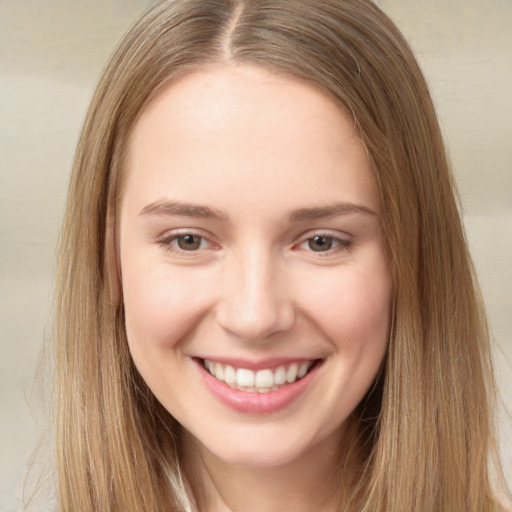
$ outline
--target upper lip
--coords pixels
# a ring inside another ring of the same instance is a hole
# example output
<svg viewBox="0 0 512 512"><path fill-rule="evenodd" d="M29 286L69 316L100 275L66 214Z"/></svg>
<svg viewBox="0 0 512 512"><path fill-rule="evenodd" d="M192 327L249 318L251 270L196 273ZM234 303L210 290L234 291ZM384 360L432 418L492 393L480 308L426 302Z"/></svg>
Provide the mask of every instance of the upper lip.
<svg viewBox="0 0 512 512"><path fill-rule="evenodd" d="M269 358L262 360L239 358L234 358L219 356L201 356L194 359L206 360L220 363L225 365L229 365L235 368L240 368L249 369L255 371L263 369L272 369L295 363L300 364L309 361L314 361L321 358L315 357L287 357Z"/></svg>

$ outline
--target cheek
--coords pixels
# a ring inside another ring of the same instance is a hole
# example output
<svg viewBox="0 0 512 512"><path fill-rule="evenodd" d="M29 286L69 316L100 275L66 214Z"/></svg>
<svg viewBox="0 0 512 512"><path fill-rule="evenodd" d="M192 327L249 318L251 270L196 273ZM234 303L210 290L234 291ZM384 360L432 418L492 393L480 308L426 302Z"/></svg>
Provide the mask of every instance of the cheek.
<svg viewBox="0 0 512 512"><path fill-rule="evenodd" d="M326 384L322 400L326 410L325 415L330 418L330 427L334 428L347 418L355 409L373 383L386 352L390 326L392 287L391 279L386 265L382 264L338 273L335 277L325 282L323 287L318 286L312 297L308 314L322 330L332 347L335 355L330 364L329 380ZM338 404L338 408L332 408L333 403Z"/></svg>
<svg viewBox="0 0 512 512"><path fill-rule="evenodd" d="M192 325L206 308L207 299L204 295L204 286L200 286L203 281L199 276L191 276L187 269L170 273L166 267L156 266L149 268L127 265L123 270L123 296L125 308L126 325L127 335L131 350L135 353L138 346L150 351L161 351L177 345L190 330Z"/></svg>
<svg viewBox="0 0 512 512"><path fill-rule="evenodd" d="M390 323L390 318L392 287L390 275L385 264L375 266L370 270L366 268L356 269L352 268L326 277L323 281L316 281L314 286L308 286L308 298L306 302L306 312L325 333L339 350L358 353L364 350L368 346L386 346Z"/></svg>

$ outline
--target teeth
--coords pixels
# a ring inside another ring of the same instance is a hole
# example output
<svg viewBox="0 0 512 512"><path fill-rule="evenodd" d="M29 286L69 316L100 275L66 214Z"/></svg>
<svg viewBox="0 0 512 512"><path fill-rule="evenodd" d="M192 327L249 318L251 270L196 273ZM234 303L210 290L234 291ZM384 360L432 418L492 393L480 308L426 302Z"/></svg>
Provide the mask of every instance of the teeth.
<svg viewBox="0 0 512 512"><path fill-rule="evenodd" d="M215 370L214 374L217 379L223 381L224 379L224 370L223 366L219 363L216 363L215 366Z"/></svg>
<svg viewBox="0 0 512 512"><path fill-rule="evenodd" d="M228 384L232 384L236 383L236 373L235 369L231 366L229 366L229 365L225 367L224 374L224 381Z"/></svg>
<svg viewBox="0 0 512 512"><path fill-rule="evenodd" d="M249 369L241 368L236 369L232 366L219 363L207 360L204 360L204 367L218 380L224 382L230 387L248 392L267 393L278 389L284 385L290 384L304 377L313 364L313 361L307 361L299 364L293 363L287 367L283 365L275 369L265 369L255 372Z"/></svg>
<svg viewBox="0 0 512 512"><path fill-rule="evenodd" d="M255 375L253 371L248 369L238 369L236 375L236 380L238 385L248 387L254 387L255 381Z"/></svg>
<svg viewBox="0 0 512 512"><path fill-rule="evenodd" d="M286 374L286 380L288 383L292 383L296 381L298 370L298 365L294 363L289 368Z"/></svg>
<svg viewBox="0 0 512 512"><path fill-rule="evenodd" d="M272 371L268 369L264 370L261 370L256 373L255 383L255 387L260 388L271 388L274 384L274 375Z"/></svg>
<svg viewBox="0 0 512 512"><path fill-rule="evenodd" d="M305 376L308 370L309 366L308 367L309 363L307 362L302 364L301 364L298 369L298 373L297 374L298 378L301 378Z"/></svg>
<svg viewBox="0 0 512 512"><path fill-rule="evenodd" d="M286 371L284 367L285 366L281 366L275 371L274 376L274 384L277 385L281 385L285 383L286 381Z"/></svg>

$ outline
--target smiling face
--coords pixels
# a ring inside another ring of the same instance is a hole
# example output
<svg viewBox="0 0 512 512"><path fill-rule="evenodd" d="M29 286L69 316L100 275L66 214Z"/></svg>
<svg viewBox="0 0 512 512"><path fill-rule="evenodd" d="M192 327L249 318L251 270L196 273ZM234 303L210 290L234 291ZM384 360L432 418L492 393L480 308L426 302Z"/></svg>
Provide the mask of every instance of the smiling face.
<svg viewBox="0 0 512 512"><path fill-rule="evenodd" d="M342 436L344 423L373 382L386 350L390 314L391 280L379 231L380 199L368 158L352 122L328 97L308 85L250 66L207 68L188 75L168 86L144 111L131 135L120 214L120 258L128 343L137 368L159 401L192 435L209 454L233 465L276 466L292 462L313 449L334 449Z"/></svg>

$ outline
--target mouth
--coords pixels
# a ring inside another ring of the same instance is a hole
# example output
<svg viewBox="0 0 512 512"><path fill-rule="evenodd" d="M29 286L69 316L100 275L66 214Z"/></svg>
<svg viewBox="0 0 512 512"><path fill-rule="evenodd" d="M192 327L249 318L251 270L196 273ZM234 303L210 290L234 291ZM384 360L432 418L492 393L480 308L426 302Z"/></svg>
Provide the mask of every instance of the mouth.
<svg viewBox="0 0 512 512"><path fill-rule="evenodd" d="M223 383L234 390L241 391L248 393L268 393L285 388L301 380L305 377L317 366L323 361L321 359L303 360L288 363L273 367L263 368L256 370L233 365L207 359L200 359L199 361L205 370L218 381Z"/></svg>
<svg viewBox="0 0 512 512"><path fill-rule="evenodd" d="M219 402L239 413L256 415L263 414L272 414L285 409L305 394L307 389L312 386L326 359L283 359L264 362L257 362L219 358L213 359L194 357L193 359L205 386Z"/></svg>

